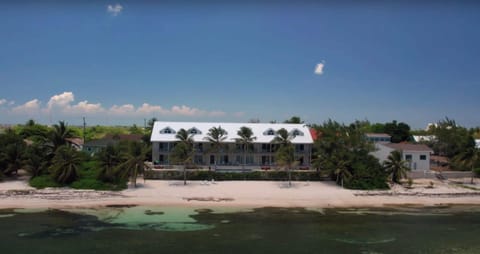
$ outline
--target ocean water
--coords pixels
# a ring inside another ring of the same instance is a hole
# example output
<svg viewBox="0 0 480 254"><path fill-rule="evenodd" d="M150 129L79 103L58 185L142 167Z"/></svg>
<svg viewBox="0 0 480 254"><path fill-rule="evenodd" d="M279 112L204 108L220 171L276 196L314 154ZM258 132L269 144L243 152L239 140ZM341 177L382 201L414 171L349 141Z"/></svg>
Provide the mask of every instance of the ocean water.
<svg viewBox="0 0 480 254"><path fill-rule="evenodd" d="M457 209L447 207L431 209L405 208L398 209L336 209L312 210L301 208L285 208L237 209L233 208L211 209L164 207L134 207L112 207L92 209L50 210L35 209L0 210L0 252L7 254L22 253L60 253L64 254L75 253L193 253L197 254L210 253L358 253L366 254L391 253L480 253L480 210L474 207Z"/></svg>

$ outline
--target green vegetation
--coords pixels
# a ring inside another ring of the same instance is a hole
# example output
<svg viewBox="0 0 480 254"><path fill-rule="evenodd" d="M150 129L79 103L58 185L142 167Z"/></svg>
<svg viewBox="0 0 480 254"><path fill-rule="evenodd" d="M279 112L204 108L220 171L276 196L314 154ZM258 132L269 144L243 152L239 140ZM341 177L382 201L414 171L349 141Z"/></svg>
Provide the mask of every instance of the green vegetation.
<svg viewBox="0 0 480 254"><path fill-rule="evenodd" d="M26 124L7 130L0 135L0 178L16 176L21 168L31 175L30 184L38 188L68 186L74 188L83 188L105 190L117 190L125 188L129 177L134 184L137 175L143 173L144 161L148 158L149 144L136 142L120 142L116 147L107 147L92 159L85 154L76 150L69 145L68 139L76 136L78 132L62 121L51 127L47 127L37 124L33 120L29 120ZM135 125L131 130L138 131Z"/></svg>
<svg viewBox="0 0 480 254"><path fill-rule="evenodd" d="M384 189L389 187L386 183L387 174L376 158L369 154L374 149L372 144L367 141L365 137L365 133L359 121L348 126L330 120L321 125L316 127L317 131L321 133L321 137L315 144L316 155L314 163L322 170L327 172L338 184L351 189Z"/></svg>
<svg viewBox="0 0 480 254"><path fill-rule="evenodd" d="M480 174L480 149L475 148L474 137L480 137L479 128L467 129L456 124L454 120L447 118L426 131L411 131L407 124L395 121L384 123L371 123L367 121L356 121L349 125L341 124L332 120L327 121L320 125L310 125L317 131L319 138L315 143L312 153L312 163L318 172L292 170L299 164L295 158L295 148L291 142L294 137L284 129L278 130L273 141L277 166L284 171L264 171L244 173L225 173L201 171L187 171L188 168L195 168L193 135L186 130L179 130L175 136L180 140L174 147L171 158L172 162L183 165L183 173L164 173L172 175L166 178L183 179L185 185L188 179L195 180L283 180L288 179L289 183L293 180L317 180L327 176L341 186L352 189L381 189L388 188L388 179L397 184L405 177L407 169L399 154L392 153L385 164L381 165L377 159L370 155L375 148L365 137L366 132L387 133L392 136L392 142L401 142L408 141L412 132L428 135L434 135L436 139L427 143L437 154L448 157L452 168L459 170L469 170L476 174ZM151 118L144 129L137 126L123 127L92 126L86 128L85 136L87 140L102 137L108 134L144 134L144 142L120 142L114 146L108 146L93 157L89 157L69 146L68 139L74 137L83 137L83 128L68 126L64 121L50 127L41 125L29 120L26 124L3 130L0 134L0 179L17 176L19 168L26 170L31 176L30 185L39 188L64 186L103 190L118 190L126 187L129 180L136 186L137 176L143 174L149 177L157 172L145 171L143 162L151 158L149 138L156 119ZM212 149L207 153L214 153L215 166L219 161L224 150L224 143L227 137L225 130L219 126L210 129L205 140L211 143ZM247 162L248 153L253 151L252 144L256 138L250 128L243 126L237 133L240 138L235 140L239 147L243 152L243 168ZM304 123L299 117L295 116L284 122L291 123Z"/></svg>
<svg viewBox="0 0 480 254"><path fill-rule="evenodd" d="M279 145L279 147L275 154L276 156L277 164L288 172L288 177L289 187L291 187L291 172L292 168L296 166L299 163L295 159L294 155L295 149L291 141L294 137L294 135L288 132L286 129L282 128L283 129L278 130L275 137L272 142L273 143Z"/></svg>
<svg viewBox="0 0 480 254"><path fill-rule="evenodd" d="M179 164L183 165L184 185L187 185L186 179L187 181L186 170L187 166L192 165L194 158L194 148L193 150L194 143L193 138L193 134L189 134L185 129L181 129L177 132L176 137L179 141L174 147L172 151L172 163Z"/></svg>
<svg viewBox="0 0 480 254"><path fill-rule="evenodd" d="M190 171L186 180L209 180L213 179L216 181L251 180L268 181L284 181L288 176L288 171L279 171L273 170L269 171L265 170L266 171L238 172L224 172L202 171ZM328 176L323 175L322 172L312 171L299 171L291 170L291 176L292 180L299 181L316 181L325 180ZM181 180L183 179L182 172L173 170L171 171L145 171L145 179Z"/></svg>
<svg viewBox="0 0 480 254"><path fill-rule="evenodd" d="M385 161L384 166L387 171L387 172L391 177L392 182L399 184L400 184L401 179L406 178L407 174L407 171L411 171L409 170L411 169L406 166L406 161L403 160L401 152L397 151L392 151L390 155L389 154L388 159L389 160Z"/></svg>
<svg viewBox="0 0 480 254"><path fill-rule="evenodd" d="M252 144L256 139L255 135L254 137L253 135L253 131L248 127L242 126L239 131L238 129L237 135L241 138L238 138L234 141L241 146L243 153L243 161L242 166L244 170L245 167L246 162L247 164L247 152L253 150Z"/></svg>
<svg viewBox="0 0 480 254"><path fill-rule="evenodd" d="M206 140L211 143L212 151L215 155L214 165L216 170L219 154L221 151L223 147L223 143L222 142L227 138L227 134L225 130L219 126L218 128L216 127L211 128L207 134Z"/></svg>

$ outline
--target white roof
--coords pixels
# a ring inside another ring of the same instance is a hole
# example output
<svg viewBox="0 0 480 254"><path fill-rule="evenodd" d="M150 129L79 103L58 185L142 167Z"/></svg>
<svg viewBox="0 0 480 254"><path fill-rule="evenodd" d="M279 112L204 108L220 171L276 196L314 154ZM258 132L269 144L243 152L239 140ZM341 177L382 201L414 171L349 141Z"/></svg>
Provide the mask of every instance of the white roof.
<svg viewBox="0 0 480 254"><path fill-rule="evenodd" d="M480 150L480 139L475 139L476 147L477 148L479 148Z"/></svg>
<svg viewBox="0 0 480 254"><path fill-rule="evenodd" d="M168 122L158 121L154 123L151 138L151 142L173 142L178 140L175 136L177 131L183 128L188 131L192 130L194 127L198 133L193 136L194 142L207 142L205 138L210 128L219 126L227 132L227 137L224 142L234 143L236 138L240 137L236 134L241 127L245 126L251 128L253 135L256 139L253 143L269 143L274 139L275 135L267 135L269 130L273 130L274 133L284 127L289 133L297 130L301 134L296 136L292 139L292 143L297 144L311 144L313 141L309 128L303 124L282 124L278 123L273 124L267 123L224 123L218 122L214 123L200 122ZM164 133L167 128L173 131L175 133Z"/></svg>
<svg viewBox="0 0 480 254"><path fill-rule="evenodd" d="M423 142L427 141L428 142L433 141L437 138L436 137L435 135L413 135L413 138L415 142Z"/></svg>

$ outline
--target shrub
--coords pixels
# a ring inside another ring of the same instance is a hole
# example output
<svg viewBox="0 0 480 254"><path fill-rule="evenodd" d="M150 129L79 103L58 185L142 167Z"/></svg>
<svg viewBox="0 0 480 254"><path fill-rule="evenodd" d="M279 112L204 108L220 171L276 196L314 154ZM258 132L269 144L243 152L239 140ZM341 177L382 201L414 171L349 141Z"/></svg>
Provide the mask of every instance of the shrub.
<svg viewBox="0 0 480 254"><path fill-rule="evenodd" d="M32 178L31 178L29 182L30 186L40 189L46 188L49 187L62 187L62 185L54 181L54 179L49 175L43 175Z"/></svg>
<svg viewBox="0 0 480 254"><path fill-rule="evenodd" d="M257 180L280 181L287 180L288 176L286 171L263 171L241 172L225 172L203 171L194 171L190 172L187 172L187 180L209 180L214 179L217 181L248 180ZM183 179L183 171L173 171L145 171L145 179L179 180ZM316 181L323 180L323 176L319 172L313 171L292 171L292 179L298 181Z"/></svg>

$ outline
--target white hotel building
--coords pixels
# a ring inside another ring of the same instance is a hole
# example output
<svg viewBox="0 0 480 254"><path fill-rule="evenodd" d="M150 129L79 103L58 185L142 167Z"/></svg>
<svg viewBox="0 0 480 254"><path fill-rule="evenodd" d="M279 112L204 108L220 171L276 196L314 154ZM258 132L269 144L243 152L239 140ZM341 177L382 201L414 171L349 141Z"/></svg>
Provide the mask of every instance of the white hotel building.
<svg viewBox="0 0 480 254"><path fill-rule="evenodd" d="M168 122L158 121L154 123L151 137L152 147L152 159L155 164L164 165L171 165L170 157L172 149L178 140L175 136L180 129L184 129L193 135L195 152L194 161L195 165L213 168L216 159L217 169L238 169L242 167L244 155L243 150L241 145L236 143L236 139L240 138L236 133L244 126L250 128L256 138L253 144L253 150L247 152L245 169L256 169L268 167L275 167L275 152L278 146L272 142L275 137L278 130L284 128L294 137L291 141L295 148L295 157L299 164L298 168L308 168L311 163L311 154L313 143L312 136L308 127L303 124L235 123L222 123L218 122L214 123L196 122ZM226 131L226 137L222 150L217 154L219 158L214 158L216 153L212 152L211 145L206 138L209 130L214 127L220 127Z"/></svg>

